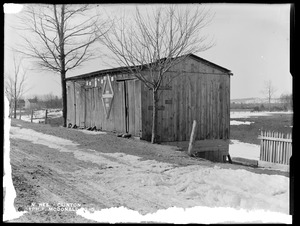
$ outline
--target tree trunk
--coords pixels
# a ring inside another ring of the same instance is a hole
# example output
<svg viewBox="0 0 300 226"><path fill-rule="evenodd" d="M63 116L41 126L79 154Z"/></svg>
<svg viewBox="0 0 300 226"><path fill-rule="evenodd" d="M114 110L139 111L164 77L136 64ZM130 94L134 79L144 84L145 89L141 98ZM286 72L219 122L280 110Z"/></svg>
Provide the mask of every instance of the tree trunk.
<svg viewBox="0 0 300 226"><path fill-rule="evenodd" d="M17 106L17 100L18 99L14 98L14 118L16 118Z"/></svg>
<svg viewBox="0 0 300 226"><path fill-rule="evenodd" d="M67 125L67 100L66 85L65 74L66 74L65 72L61 72L61 78L62 94L62 103L63 107L62 111L63 115L63 127L66 127Z"/></svg>
<svg viewBox="0 0 300 226"><path fill-rule="evenodd" d="M153 106L152 123L152 132L151 143L156 143L157 141L157 127L158 119L157 114L158 102L158 95L157 90L153 89L152 92L153 90Z"/></svg>
<svg viewBox="0 0 300 226"><path fill-rule="evenodd" d="M62 93L63 111L62 109L63 115L63 127L66 127L67 125L67 100L66 83L65 79L66 75L66 71L65 66L66 66L65 61L65 57L64 44L65 46L64 37L64 22L65 10L65 5L62 5L61 8L61 20L60 25L58 30L60 49L60 57L61 73L61 77ZM54 7L56 13L56 9L54 5Z"/></svg>

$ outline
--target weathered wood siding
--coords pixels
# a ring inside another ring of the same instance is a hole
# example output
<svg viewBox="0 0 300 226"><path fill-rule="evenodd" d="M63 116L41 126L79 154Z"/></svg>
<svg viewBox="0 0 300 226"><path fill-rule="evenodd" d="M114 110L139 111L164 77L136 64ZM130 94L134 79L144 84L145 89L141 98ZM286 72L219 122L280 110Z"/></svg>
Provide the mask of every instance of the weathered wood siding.
<svg viewBox="0 0 300 226"><path fill-rule="evenodd" d="M66 85L67 85L67 124L72 123L70 124L74 124L75 122L75 112L74 103L75 105L74 98L74 90L75 90L74 86L74 82L69 81Z"/></svg>
<svg viewBox="0 0 300 226"><path fill-rule="evenodd" d="M140 93L141 85L140 81L136 80L116 81L128 76L120 74L122 75L114 75L114 79L111 82L114 93L114 96L112 100L110 113L107 119L102 99L102 92L104 88L104 77L100 77L84 80L81 82L76 81L74 82L69 81L67 85L68 93L67 92L68 104L67 117L68 123L76 124L77 126L86 127L91 127L95 126L99 129L110 131L114 131L122 133L125 133L125 86L128 97L129 115L129 131L132 135L139 136L141 131L141 97ZM86 81L91 82L92 86L86 86ZM102 84L100 81L102 78Z"/></svg>
<svg viewBox="0 0 300 226"><path fill-rule="evenodd" d="M170 83L171 89L164 89L160 90L160 98L158 104L162 110L158 110L158 133L160 141L182 141L189 140L192 126L193 120L197 120L198 123L196 140L213 139L229 139L230 105L230 75L219 70L211 66L187 57L185 61L170 70L166 77L174 76ZM152 106L152 91L142 85L142 139L150 140L151 136L152 118L152 110L149 110L149 106ZM168 81L164 81L162 85L164 87L167 85ZM179 71L183 72L178 75Z"/></svg>
<svg viewBox="0 0 300 226"><path fill-rule="evenodd" d="M84 89L82 85L82 81L81 83L76 82L74 83L75 91L75 110L76 116L74 113L75 120L75 124L79 126L83 126L85 122L85 94Z"/></svg>

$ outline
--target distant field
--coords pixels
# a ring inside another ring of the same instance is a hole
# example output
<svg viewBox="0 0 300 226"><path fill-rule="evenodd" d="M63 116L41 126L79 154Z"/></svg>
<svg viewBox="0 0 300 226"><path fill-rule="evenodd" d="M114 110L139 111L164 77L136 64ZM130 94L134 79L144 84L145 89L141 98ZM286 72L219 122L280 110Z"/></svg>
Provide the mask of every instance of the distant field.
<svg viewBox="0 0 300 226"><path fill-rule="evenodd" d="M293 118L293 114L279 113L273 113L275 114L263 115L259 116L259 115L252 117L248 117L242 118L241 116L238 118L231 118L231 120L253 122L249 125L230 125L230 139L235 139L245 143L260 144L260 140L257 138L261 130L268 131L273 131L285 133L292 133ZM235 114L230 114L233 115Z"/></svg>
<svg viewBox="0 0 300 226"><path fill-rule="evenodd" d="M259 134L261 130L268 131L273 131L287 133L292 133L293 118L293 114L284 112L280 113L260 112L250 112L250 110L244 109L238 110L231 110L231 120L232 124L239 124L237 125L230 125L230 139L238 140L242 142L254 144L260 144L260 140L257 139ZM55 110L49 110L48 119L46 123L52 126L62 126L63 124L62 112ZM36 116L35 122L42 120L43 123L45 114L43 110L41 111L37 111ZM22 115L22 120L30 121L30 115L26 114ZM16 117L19 118L19 116Z"/></svg>

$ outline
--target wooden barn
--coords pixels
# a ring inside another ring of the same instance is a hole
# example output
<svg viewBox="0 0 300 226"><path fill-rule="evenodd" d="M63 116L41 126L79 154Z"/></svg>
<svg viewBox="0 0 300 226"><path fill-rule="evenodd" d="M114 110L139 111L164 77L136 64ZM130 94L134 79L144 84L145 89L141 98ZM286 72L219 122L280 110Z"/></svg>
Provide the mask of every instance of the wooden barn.
<svg viewBox="0 0 300 226"><path fill-rule="evenodd" d="M162 84L159 94L158 113L158 140L161 142L183 142L189 140L191 132L193 120L196 120L198 124L196 134L196 140L201 141L213 141L208 145L212 146L220 141L226 141L226 143L224 151L228 153L228 146L230 119L230 77L232 74L229 70L190 53L185 59L168 70L167 74L171 75L175 73L177 76L166 84ZM129 133L144 140L151 140L152 116L152 91L148 88L139 80L122 68L113 68L115 69L101 70L90 73L67 78L67 123L75 124L79 127L94 127L106 131L115 131L119 133ZM145 75L150 72L144 71ZM214 148L208 148L214 150Z"/></svg>

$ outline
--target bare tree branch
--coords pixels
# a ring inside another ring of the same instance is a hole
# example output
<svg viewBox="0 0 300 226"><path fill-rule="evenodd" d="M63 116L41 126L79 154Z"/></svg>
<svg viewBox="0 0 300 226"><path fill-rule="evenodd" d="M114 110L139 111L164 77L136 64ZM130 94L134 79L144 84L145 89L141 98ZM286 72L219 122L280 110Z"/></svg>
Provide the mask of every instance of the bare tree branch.
<svg viewBox="0 0 300 226"><path fill-rule="evenodd" d="M171 6L160 6L155 8L151 11L143 12L136 6L136 13L132 21L125 21L125 17L121 18L117 23L115 22L109 33L104 34L99 41L111 52L111 59L121 66L126 68L147 87L153 91L153 108L152 143L155 139L157 115L157 104L159 97L157 93L160 86L165 83L166 75L170 68L185 60L189 54L204 51L212 47L212 43L207 42L208 36L202 34L204 29L211 21L213 16L209 11L202 7L194 5L191 7ZM181 74L176 72L175 75L168 77L168 84L173 79Z"/></svg>
<svg viewBox="0 0 300 226"><path fill-rule="evenodd" d="M16 118L16 114L17 106L19 99L25 94L27 90L25 90L27 76L26 75L27 70L22 68L22 61L23 59L16 56L16 52L13 55L13 70L12 75L10 74L5 74L5 92L9 100L11 108L15 109L14 110L14 118Z"/></svg>
<svg viewBox="0 0 300 226"><path fill-rule="evenodd" d="M66 88L65 80L67 72L81 65L88 60L92 59L96 54L96 48L91 48L100 37L107 32L109 25L108 21L102 20L100 15L91 5L26 5L25 11L21 19L22 29L25 31L22 35L24 41L23 45L16 47L17 51L23 54L28 58L35 62L37 66L45 70L53 71L60 74L61 78L63 105L63 109L64 127L66 124Z"/></svg>

